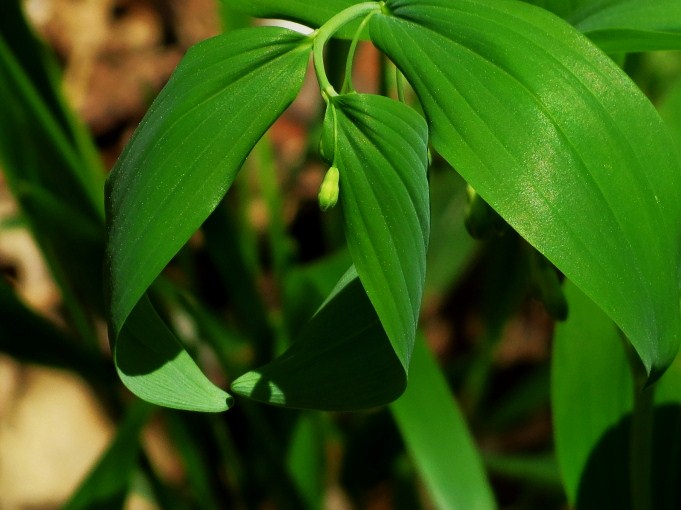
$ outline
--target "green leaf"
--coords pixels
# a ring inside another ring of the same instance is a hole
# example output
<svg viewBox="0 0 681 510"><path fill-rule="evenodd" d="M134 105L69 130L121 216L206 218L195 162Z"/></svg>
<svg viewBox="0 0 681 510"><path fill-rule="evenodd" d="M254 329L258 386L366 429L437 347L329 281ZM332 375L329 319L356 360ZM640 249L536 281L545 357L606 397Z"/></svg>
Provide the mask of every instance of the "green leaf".
<svg viewBox="0 0 681 510"><path fill-rule="evenodd" d="M9 51L17 57L17 61L23 72L35 88L36 92L43 100L47 109L53 114L57 123L64 131L69 128L68 122L63 109L63 103L59 93L58 67L54 58L49 53L44 45L35 37L24 16L22 2L18 0L8 0L3 3L3 15L0 19L0 33Z"/></svg>
<svg viewBox="0 0 681 510"><path fill-rule="evenodd" d="M466 200L466 183L448 167L439 171L432 168L429 177L431 208L431 233L427 256L426 293L446 294L452 286L472 257L476 244L466 230L464 223Z"/></svg>
<svg viewBox="0 0 681 510"><path fill-rule="evenodd" d="M429 236L430 218L427 176L427 127L424 119L408 106L380 96L349 94L331 98L329 107L336 129L334 163L340 170L340 197L345 223L345 232L349 250L362 283L400 361L407 372L419 314L425 278L425 260Z"/></svg>
<svg viewBox="0 0 681 510"><path fill-rule="evenodd" d="M658 107L658 110L668 129L677 147L681 147L681 80L677 80L670 88L661 101Z"/></svg>
<svg viewBox="0 0 681 510"><path fill-rule="evenodd" d="M323 414L309 412L300 414L291 431L285 460L286 468L290 475L292 481L309 509L318 509L323 507L326 481L325 476L328 471L325 460L325 444L323 430Z"/></svg>
<svg viewBox="0 0 681 510"><path fill-rule="evenodd" d="M96 149L89 135L70 110L61 94L57 61L35 36L27 23L19 0L9 0L4 3L3 14L0 24L0 75L9 74L2 77L3 86L13 91L3 90L0 103L0 118L15 130L4 133L0 142L1 152L22 155L24 165L31 160L50 162L43 167L13 169L10 173L18 173L48 183L52 191L69 197L75 207L81 206L84 215L90 215L94 212L99 218L103 217L102 189L104 182L104 176ZM38 146L42 147L40 151L30 151Z"/></svg>
<svg viewBox="0 0 681 510"><path fill-rule="evenodd" d="M110 317L116 331L120 330L127 315L159 273L214 209L232 183L244 160L256 142L297 95L305 73L310 47L307 39L288 30L272 27L242 30L201 42L189 51L151 108L117 163L107 182L107 274L110 284Z"/></svg>
<svg viewBox="0 0 681 510"><path fill-rule="evenodd" d="M446 509L479 510L496 508L493 494L475 445L462 415L452 396L442 373L422 338L418 338L414 347L409 384L404 394L390 406L391 410L409 451L437 508Z"/></svg>
<svg viewBox="0 0 681 510"><path fill-rule="evenodd" d="M681 505L681 488L677 482L681 477L681 409L681 356L677 355L676 359L655 386L655 406L653 441L654 450L652 464L655 470L653 476L653 489L655 508L674 510ZM681 143L681 80L676 81L657 108L669 129L678 148Z"/></svg>
<svg viewBox="0 0 681 510"><path fill-rule="evenodd" d="M264 403L295 408L344 411L370 408L392 401L403 392L406 384L406 374L400 361L396 356L355 270L352 266L340 280L327 299L287 351L269 364L241 376L230 386L233 392Z"/></svg>
<svg viewBox="0 0 681 510"><path fill-rule="evenodd" d="M246 13L252 16L263 18L281 18L296 21L317 28L334 15L346 8L361 2L357 0L327 0L323 2L304 0L287 0L283 2L279 0L221 0L234 9Z"/></svg>
<svg viewBox="0 0 681 510"><path fill-rule="evenodd" d="M569 282L565 287L571 311L568 320L557 327L552 362L552 403L556 452L566 492L571 505L581 509L621 508L625 510L631 507L630 463L631 429L634 385L623 342L616 326L599 308ZM681 469L679 453L681 449L681 392L681 357L678 357L653 388L655 393L652 440L652 499L654 509L677 509L681 496L677 480Z"/></svg>
<svg viewBox="0 0 681 510"><path fill-rule="evenodd" d="M217 478L214 467L208 458L215 455L211 431L206 425L206 415L190 413L165 413L165 422L170 438L182 461L188 487L195 500L197 507L207 510L216 510L221 508L214 481Z"/></svg>
<svg viewBox="0 0 681 510"><path fill-rule="evenodd" d="M15 189L16 196L37 238L45 240L42 249L50 263L66 281L72 282L80 302L99 313L103 312L104 307L101 277L104 248L102 222L97 218L90 218L72 207L70 203L55 195L46 187L20 182Z"/></svg>
<svg viewBox="0 0 681 510"><path fill-rule="evenodd" d="M431 0L426 4L413 0L395 0L388 3L393 15L373 15L370 24L372 40L392 58L413 85L428 117L433 145L504 219L582 289L626 332L653 380L670 364L678 348L681 319L679 312L679 233L681 229L681 173L677 157L668 135L652 105L614 63L574 29L544 10L519 2L468 0Z"/></svg>
<svg viewBox="0 0 681 510"><path fill-rule="evenodd" d="M425 277L425 260L429 231L428 191L426 178L427 156L427 130L424 120L411 108L384 97L354 94L330 97L326 126L334 131L334 136L325 135L340 173L340 199L344 216L346 237L355 266L345 275L291 348L275 361L236 380L232 386L234 392L263 402L290 407L335 410L360 409L385 404L395 399L404 389L420 307Z"/></svg>
<svg viewBox="0 0 681 510"><path fill-rule="evenodd" d="M64 332L27 307L4 281L0 277L0 324L7 325L11 323L12 327L0 326L0 351L22 362L42 364L74 371L94 385L110 387L114 381L113 371L107 371L107 367L97 353L89 351Z"/></svg>
<svg viewBox="0 0 681 510"><path fill-rule="evenodd" d="M67 503L63 506L63 510L96 509L119 509L123 507L137 462L139 447L138 437L142 428L150 417L153 407L143 402L138 401L130 406L123 421L120 425L115 437L102 457Z"/></svg>
<svg viewBox="0 0 681 510"><path fill-rule="evenodd" d="M288 30L270 27L237 31L205 41L189 51L167 85L155 101L109 176L106 188L107 235L105 269L108 289L110 330L114 340L118 373L133 392L153 402L173 407L216 411L226 408L226 396L204 377L185 351L144 300L144 293L165 266L218 204L232 183L244 160L257 141L296 96L302 84L311 47L309 40ZM125 323L132 311L130 324Z"/></svg>
<svg viewBox="0 0 681 510"><path fill-rule="evenodd" d="M653 441L653 489L655 508L672 510L679 507L681 503L681 488L678 483L681 476L681 415L681 356L677 356L674 362L655 386L655 406Z"/></svg>
<svg viewBox="0 0 681 510"><path fill-rule="evenodd" d="M159 317L150 301L145 295L134 308L114 344L114 360L119 377L128 389L145 401L171 408L205 412L220 412L228 409L232 403L233 398L212 384L204 375L179 341Z"/></svg>
<svg viewBox="0 0 681 510"><path fill-rule="evenodd" d="M0 32L0 163L10 189L13 193L63 295L68 314L83 338L88 336L86 320L82 318L84 308L102 311L101 269L103 248L102 223L102 191L103 177L87 164L65 126L68 113L60 108L58 92L50 88L50 77L24 61L37 55L28 33L19 28L23 20L3 18L2 26L6 21L17 29ZM86 238L80 237L83 232L87 232ZM9 43L5 42L4 35L8 36ZM25 53L13 53L21 50Z"/></svg>
<svg viewBox="0 0 681 510"><path fill-rule="evenodd" d="M568 21L605 51L614 53L681 49L681 4L676 0L582 0L567 2L560 0L535 0L529 2L554 12Z"/></svg>
<svg viewBox="0 0 681 510"><path fill-rule="evenodd" d="M620 426L633 407L633 383L623 341L616 326L596 305L571 283L567 282L565 290L569 306L568 320L557 325L552 357L552 381L551 385L554 433L557 457L568 500L573 505L580 501L592 501L590 508L620 508L629 499L628 484L628 428Z"/></svg>

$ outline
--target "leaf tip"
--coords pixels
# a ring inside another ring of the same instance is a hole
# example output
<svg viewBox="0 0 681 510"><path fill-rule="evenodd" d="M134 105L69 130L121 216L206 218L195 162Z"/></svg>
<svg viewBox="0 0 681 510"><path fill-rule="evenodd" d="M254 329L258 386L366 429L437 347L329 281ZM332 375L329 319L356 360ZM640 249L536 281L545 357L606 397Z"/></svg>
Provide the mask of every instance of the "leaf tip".
<svg viewBox="0 0 681 510"><path fill-rule="evenodd" d="M258 401L273 404L282 405L286 405L286 396L276 383L262 374L256 371L250 371L235 380L231 385L231 389L235 394L249 398Z"/></svg>

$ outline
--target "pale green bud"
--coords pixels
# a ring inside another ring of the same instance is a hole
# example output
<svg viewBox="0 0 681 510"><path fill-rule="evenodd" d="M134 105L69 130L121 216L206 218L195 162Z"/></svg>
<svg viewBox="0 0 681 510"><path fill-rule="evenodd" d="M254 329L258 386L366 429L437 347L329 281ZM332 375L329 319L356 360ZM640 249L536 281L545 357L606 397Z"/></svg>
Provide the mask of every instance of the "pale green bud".
<svg viewBox="0 0 681 510"><path fill-rule="evenodd" d="M338 200L339 192L339 170L333 165L327 172L322 182L318 196L319 204L322 211L325 211L329 208L335 206Z"/></svg>

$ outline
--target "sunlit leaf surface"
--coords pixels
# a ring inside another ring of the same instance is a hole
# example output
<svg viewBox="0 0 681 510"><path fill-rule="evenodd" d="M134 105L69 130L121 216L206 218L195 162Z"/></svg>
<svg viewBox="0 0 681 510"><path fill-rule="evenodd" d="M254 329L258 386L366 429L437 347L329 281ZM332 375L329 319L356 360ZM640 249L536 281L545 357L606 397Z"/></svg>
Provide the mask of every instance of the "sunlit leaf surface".
<svg viewBox="0 0 681 510"><path fill-rule="evenodd" d="M444 0L395 0L388 3L393 15L375 15L370 22L372 40L393 59L415 88L428 117L433 145L457 171L523 236L570 278L624 330L653 378L661 374L674 357L680 340L681 324L678 283L681 222L681 169L670 138L651 104L615 64L572 27L544 10L519 2L464 0L453 2Z"/></svg>

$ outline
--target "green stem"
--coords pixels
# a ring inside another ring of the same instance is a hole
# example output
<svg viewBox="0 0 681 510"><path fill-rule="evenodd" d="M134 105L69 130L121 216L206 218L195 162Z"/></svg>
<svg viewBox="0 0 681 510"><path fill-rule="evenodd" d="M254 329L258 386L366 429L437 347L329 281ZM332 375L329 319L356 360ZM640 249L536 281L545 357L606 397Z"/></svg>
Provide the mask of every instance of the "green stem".
<svg viewBox="0 0 681 510"><path fill-rule="evenodd" d="M324 67L323 51L325 45L328 41L341 27L357 18L385 10L384 2L365 2L350 7L342 11L330 19L319 29L313 35L314 40L313 47L313 57L315 70L322 93L329 97L337 96L338 94L330 82L326 74Z"/></svg>
<svg viewBox="0 0 681 510"><path fill-rule="evenodd" d="M365 17L358 28L351 43L346 62L344 81L341 91L344 93L354 90L352 83L352 69L357 46L360 38L370 18L378 11L374 10Z"/></svg>
<svg viewBox="0 0 681 510"><path fill-rule="evenodd" d="M632 510L652 510L652 479L651 475L652 463L652 449L654 398L654 387L645 387L647 375L645 370L633 349L630 349L630 356L633 379L634 402L630 433L630 460L629 469Z"/></svg>

